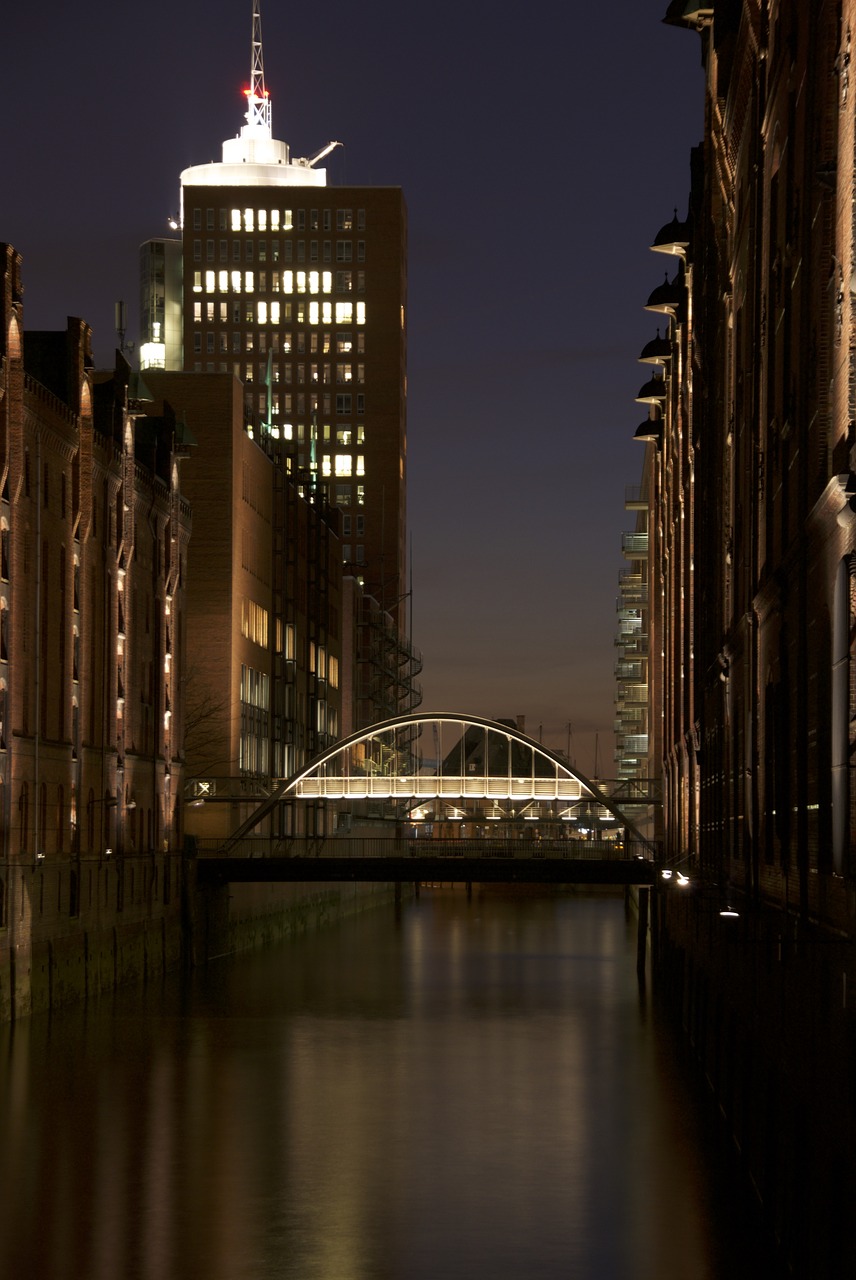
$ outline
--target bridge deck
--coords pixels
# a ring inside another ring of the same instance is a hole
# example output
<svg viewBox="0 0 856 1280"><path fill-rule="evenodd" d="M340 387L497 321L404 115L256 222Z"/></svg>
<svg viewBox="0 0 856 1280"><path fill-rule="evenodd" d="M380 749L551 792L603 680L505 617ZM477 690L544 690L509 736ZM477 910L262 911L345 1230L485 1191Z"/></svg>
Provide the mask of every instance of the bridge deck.
<svg viewBox="0 0 856 1280"><path fill-rule="evenodd" d="M199 850L196 875L200 883L279 881L446 882L523 883L594 885L652 885L655 881L655 863L648 858L606 856L603 844L562 841L540 843L534 848L524 841L370 841L332 839L283 841L259 840L249 842L240 850Z"/></svg>

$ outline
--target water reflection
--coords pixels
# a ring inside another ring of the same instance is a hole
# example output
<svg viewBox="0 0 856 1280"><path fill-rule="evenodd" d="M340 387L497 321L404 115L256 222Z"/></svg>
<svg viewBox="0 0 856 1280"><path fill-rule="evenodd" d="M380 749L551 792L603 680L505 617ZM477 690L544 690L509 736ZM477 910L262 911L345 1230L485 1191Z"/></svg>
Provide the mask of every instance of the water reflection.
<svg viewBox="0 0 856 1280"><path fill-rule="evenodd" d="M759 1274L733 1211L703 1159L705 1133L678 1059L641 1001L635 979L635 937L617 900L491 895L468 903L462 890L425 893L396 919L382 910L280 950L215 966L184 988L177 983L62 1016L21 1024L7 1035L0 1185L0 1230L12 1276L101 1280L136 1277L221 1280L435 1280L439 1277L683 1280Z"/></svg>

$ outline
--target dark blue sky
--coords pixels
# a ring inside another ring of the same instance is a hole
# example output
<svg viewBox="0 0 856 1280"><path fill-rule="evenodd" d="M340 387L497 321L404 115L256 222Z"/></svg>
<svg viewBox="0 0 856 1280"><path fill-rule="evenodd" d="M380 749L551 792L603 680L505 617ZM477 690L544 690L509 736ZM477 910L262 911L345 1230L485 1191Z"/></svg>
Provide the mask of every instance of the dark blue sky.
<svg viewBox="0 0 856 1280"><path fill-rule="evenodd" d="M621 532L634 526L623 505L625 485L638 482L641 450L632 433L645 414L633 397L649 374L636 357L658 326L642 305L671 262L648 251L657 230L688 203L689 150L703 135L699 37L661 24L668 0L542 3L511 7L441 0L420 10L396 3L302 5L262 0L265 72L272 98L274 134L304 156L334 137L347 145L327 162L329 182L402 185L409 208L409 511L414 567L414 640L425 652L425 708L499 716L526 715L527 730L550 746L565 747L570 720L577 765L593 772L595 734L600 734L600 775L611 776L615 603ZM144 6L93 0L83 7L44 0L4 14L4 71L0 84L4 139L0 236L24 253L26 328L61 328L71 313L92 323L98 364L113 363L113 301L122 297L136 329L138 243L161 232L178 203L178 174L185 166L220 158L220 143L239 130L250 63L251 0L152 0Z"/></svg>

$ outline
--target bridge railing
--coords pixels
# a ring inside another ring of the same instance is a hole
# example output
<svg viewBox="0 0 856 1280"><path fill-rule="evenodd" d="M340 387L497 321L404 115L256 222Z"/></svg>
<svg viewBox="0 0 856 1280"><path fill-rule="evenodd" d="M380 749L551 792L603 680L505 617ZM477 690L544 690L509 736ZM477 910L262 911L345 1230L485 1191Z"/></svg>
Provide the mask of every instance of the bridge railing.
<svg viewBox="0 0 856 1280"><path fill-rule="evenodd" d="M230 843L224 849L225 841L214 838L199 838L196 842L196 855L207 860L220 857L239 858L333 857L342 858L410 858L424 862L434 858L539 859L624 861L640 858L650 862L653 856L651 847L631 842L624 844L614 841L598 840L499 838L484 837L462 838L363 837L328 835L312 837L249 836Z"/></svg>

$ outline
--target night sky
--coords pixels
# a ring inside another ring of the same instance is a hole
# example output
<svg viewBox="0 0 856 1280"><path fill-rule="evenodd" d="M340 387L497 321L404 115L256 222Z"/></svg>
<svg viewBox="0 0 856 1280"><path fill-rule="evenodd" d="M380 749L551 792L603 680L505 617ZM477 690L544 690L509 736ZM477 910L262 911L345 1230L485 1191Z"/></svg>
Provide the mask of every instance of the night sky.
<svg viewBox="0 0 856 1280"><path fill-rule="evenodd" d="M311 154L332 138L347 144L327 160L328 183L401 185L409 209L409 515L413 564L413 641L424 651L424 709L526 717L526 730L550 747L570 748L580 770L592 774L598 734L600 776L611 777L615 610L622 530L633 528L634 513L624 511L624 486L638 482L643 448L631 438L645 411L633 398L651 371L636 358L658 326L642 305L675 261L648 251L659 228L687 206L690 148L702 139L702 80L699 37L661 24L668 0L506 5L440 0L422 8L394 3L304 5L262 0L265 71L272 102L274 136L288 142L295 156ZM130 339L136 339L138 244L166 232L166 220L178 207L178 173L189 165L220 159L221 142L239 132L250 66L251 0L152 0L140 6L108 0L7 5L0 96L5 124L0 200L0 236L24 254L25 328L60 329L71 314L92 324L97 365L113 362L113 302L127 301Z"/></svg>

